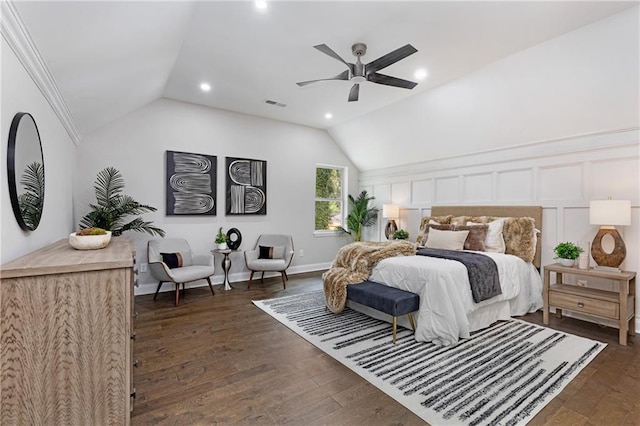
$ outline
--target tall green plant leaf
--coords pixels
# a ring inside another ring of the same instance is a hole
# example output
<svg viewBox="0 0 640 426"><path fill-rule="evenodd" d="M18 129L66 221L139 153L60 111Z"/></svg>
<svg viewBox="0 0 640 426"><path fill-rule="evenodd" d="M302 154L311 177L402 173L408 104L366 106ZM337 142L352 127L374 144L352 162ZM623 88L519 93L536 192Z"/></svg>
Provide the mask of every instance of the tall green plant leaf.
<svg viewBox="0 0 640 426"><path fill-rule="evenodd" d="M150 205L141 204L128 195L120 194L124 189L124 180L118 170L112 167L107 167L98 173L94 186L97 204L90 204L91 211L81 218L80 227L98 227L112 231L113 235L117 236L128 230L147 233L164 237L165 233L161 228L153 226L152 222L146 221L139 217L129 220L129 217L158 210Z"/></svg>
<svg viewBox="0 0 640 426"><path fill-rule="evenodd" d="M21 177L20 184L26 191L18 196L18 203L24 223L31 229L35 229L38 225L41 219L44 203L44 191L45 183L44 166L39 162L33 162L27 166Z"/></svg>

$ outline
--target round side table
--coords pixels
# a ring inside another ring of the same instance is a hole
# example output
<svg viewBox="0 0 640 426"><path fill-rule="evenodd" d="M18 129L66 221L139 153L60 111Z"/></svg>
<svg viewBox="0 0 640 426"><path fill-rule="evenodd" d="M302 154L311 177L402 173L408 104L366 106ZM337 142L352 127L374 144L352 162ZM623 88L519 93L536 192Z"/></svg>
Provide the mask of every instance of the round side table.
<svg viewBox="0 0 640 426"><path fill-rule="evenodd" d="M226 290L230 290L234 288L229 281L229 272L231 265L231 260L229 256L232 252L238 251L237 250L227 249L214 249L213 252L214 254L218 253L223 254L224 258L223 257L222 265L224 272L224 276L223 285L222 289Z"/></svg>

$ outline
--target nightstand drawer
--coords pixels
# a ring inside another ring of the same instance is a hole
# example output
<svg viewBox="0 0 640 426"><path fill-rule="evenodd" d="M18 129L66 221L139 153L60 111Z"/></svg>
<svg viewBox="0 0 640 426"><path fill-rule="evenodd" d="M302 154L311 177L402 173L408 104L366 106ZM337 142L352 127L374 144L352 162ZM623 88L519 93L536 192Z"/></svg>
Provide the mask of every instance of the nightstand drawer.
<svg viewBox="0 0 640 426"><path fill-rule="evenodd" d="M552 291L549 291L549 305L567 309L572 311L595 315L612 319L619 319L619 304L603 300L594 299L587 297Z"/></svg>

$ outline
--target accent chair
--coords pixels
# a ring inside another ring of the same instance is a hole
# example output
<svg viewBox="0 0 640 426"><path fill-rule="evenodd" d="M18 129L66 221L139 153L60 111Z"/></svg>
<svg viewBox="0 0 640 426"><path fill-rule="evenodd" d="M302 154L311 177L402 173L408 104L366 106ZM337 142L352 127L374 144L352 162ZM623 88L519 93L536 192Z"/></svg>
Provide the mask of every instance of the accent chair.
<svg viewBox="0 0 640 426"><path fill-rule="evenodd" d="M154 296L155 300L163 283L167 282L171 282L175 284L175 305L178 306L180 294L179 289L182 283L183 294L185 291L185 283L204 279L207 281L213 295L215 295L210 277L214 274L215 271L213 255L194 255L187 241L181 238L164 238L152 240L148 242L147 252L148 256L149 268L151 275L159 281L158 287Z"/></svg>
<svg viewBox="0 0 640 426"><path fill-rule="evenodd" d="M251 272L247 289L249 289L252 283L253 276L255 272L262 272L261 281L263 281L265 272L280 272L284 289L286 286L286 281L288 278L286 272L292 261L294 254L294 246L292 236L283 234L265 234L260 235L253 250L246 250L244 253L246 265Z"/></svg>

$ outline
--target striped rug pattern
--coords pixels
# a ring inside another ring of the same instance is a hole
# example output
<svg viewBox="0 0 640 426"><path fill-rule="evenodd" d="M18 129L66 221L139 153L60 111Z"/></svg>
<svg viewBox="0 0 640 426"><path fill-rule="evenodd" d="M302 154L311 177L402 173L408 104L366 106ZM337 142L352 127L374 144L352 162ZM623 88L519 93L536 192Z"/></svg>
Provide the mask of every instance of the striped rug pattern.
<svg viewBox="0 0 640 426"><path fill-rule="evenodd" d="M392 345L391 325L347 308L340 314L334 314L325 309L323 293L321 291L261 301L253 301L255 305L395 399L431 425L524 425L560 392L606 345L602 343L517 320L500 322L451 347L439 347L430 343L416 342L411 331L399 327L397 345Z"/></svg>

